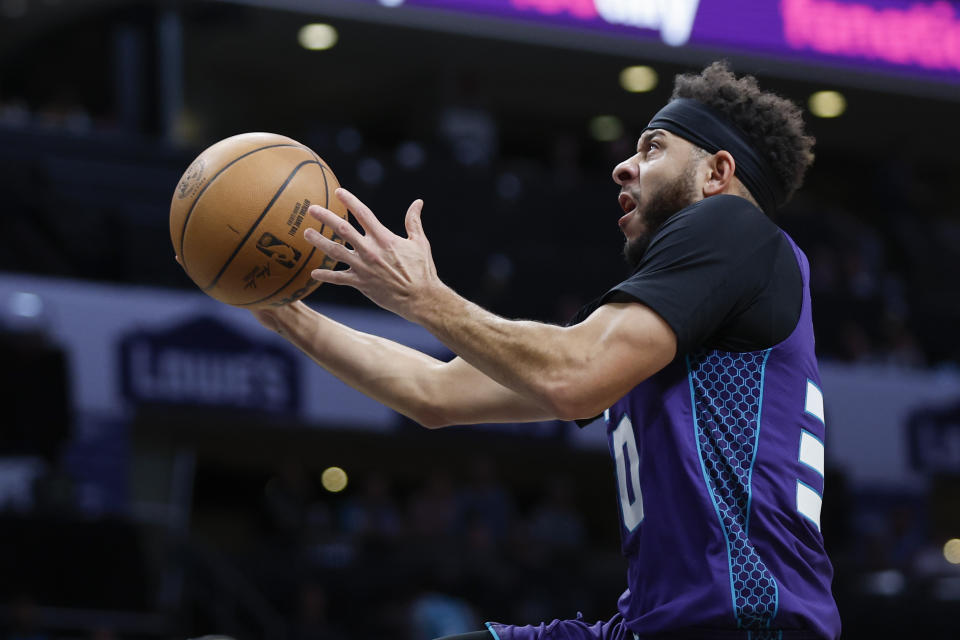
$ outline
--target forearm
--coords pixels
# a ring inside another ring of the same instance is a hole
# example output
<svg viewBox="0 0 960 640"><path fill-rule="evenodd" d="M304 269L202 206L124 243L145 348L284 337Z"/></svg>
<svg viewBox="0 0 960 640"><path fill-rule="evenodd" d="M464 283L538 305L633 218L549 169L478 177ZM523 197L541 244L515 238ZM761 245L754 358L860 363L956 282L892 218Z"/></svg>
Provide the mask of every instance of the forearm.
<svg viewBox="0 0 960 640"><path fill-rule="evenodd" d="M549 412L529 399L503 387L458 358L448 363L387 339L354 330L310 309L300 302L272 313L269 326L332 374L353 388L428 427L481 422L509 422L547 419L553 417Z"/></svg>
<svg viewBox="0 0 960 640"><path fill-rule="evenodd" d="M410 318L426 328L471 365L491 379L547 408L552 415L565 419L589 418L602 412L635 386L667 365L676 355L676 339L672 329L661 317L645 305L625 302L602 305L582 322L568 328L536 322L506 320L464 299L440 283L425 293Z"/></svg>
<svg viewBox="0 0 960 640"><path fill-rule="evenodd" d="M330 373L351 387L407 416L419 421L427 420L434 400L430 396L430 375L444 362L423 353L387 339L357 331L312 310L301 302L275 311L273 329Z"/></svg>
<svg viewBox="0 0 960 640"><path fill-rule="evenodd" d="M460 356L495 381L550 408L553 414L562 415L568 412L562 404L569 388L586 369L591 353L566 337L567 328L538 322L506 320L461 297L444 285L431 296L429 304L422 305L414 319Z"/></svg>

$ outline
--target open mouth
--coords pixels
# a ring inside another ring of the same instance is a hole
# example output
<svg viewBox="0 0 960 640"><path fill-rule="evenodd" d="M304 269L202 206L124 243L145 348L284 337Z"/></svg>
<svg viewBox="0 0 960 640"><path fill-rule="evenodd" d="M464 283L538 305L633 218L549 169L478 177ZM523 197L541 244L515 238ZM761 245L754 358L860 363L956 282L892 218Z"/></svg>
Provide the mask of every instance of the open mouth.
<svg viewBox="0 0 960 640"><path fill-rule="evenodd" d="M619 196L619 204L624 213L629 213L634 210L637 206L636 202L628 193L622 192Z"/></svg>

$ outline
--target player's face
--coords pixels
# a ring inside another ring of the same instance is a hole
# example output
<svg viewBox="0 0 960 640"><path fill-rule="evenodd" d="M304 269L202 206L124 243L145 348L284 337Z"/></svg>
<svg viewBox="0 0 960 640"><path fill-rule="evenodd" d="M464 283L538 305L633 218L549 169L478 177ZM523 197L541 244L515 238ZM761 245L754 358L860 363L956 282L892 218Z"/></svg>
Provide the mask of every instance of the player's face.
<svg viewBox="0 0 960 640"><path fill-rule="evenodd" d="M702 198L696 185L696 164L695 147L687 141L663 130L656 129L644 132L639 141L636 154L616 166L613 172L613 179L621 187L619 202L624 214L619 221L619 225L626 239L624 254L628 262L634 267L638 265L656 231L675 213Z"/></svg>

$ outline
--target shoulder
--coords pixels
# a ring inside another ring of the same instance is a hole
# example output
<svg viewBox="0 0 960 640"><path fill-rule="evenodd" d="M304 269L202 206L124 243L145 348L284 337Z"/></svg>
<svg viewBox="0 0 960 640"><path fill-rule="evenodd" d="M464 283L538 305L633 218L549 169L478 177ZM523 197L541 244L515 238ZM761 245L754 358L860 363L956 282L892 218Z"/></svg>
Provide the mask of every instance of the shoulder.
<svg viewBox="0 0 960 640"><path fill-rule="evenodd" d="M707 198L683 209L668 220L654 236L646 253L632 276L640 277L659 272L666 268L687 270L702 267L733 268L758 253L766 253L772 248L786 241L778 226L758 208L747 200L737 196L720 195Z"/></svg>
<svg viewBox="0 0 960 640"><path fill-rule="evenodd" d="M666 269L702 267L724 265L728 268L741 263L746 257L784 241L783 235L778 226L759 209L747 200L737 196L720 195L707 198L683 209L668 220L654 236L646 253L632 276L641 277Z"/></svg>
<svg viewBox="0 0 960 640"><path fill-rule="evenodd" d="M677 337L679 352L686 353L703 344L728 344L727 339L742 340L736 344L769 344L767 337L755 338L756 328L771 324L770 306L782 300L772 293L783 290L791 302L800 300L801 283L797 264L785 235L764 213L745 199L735 196L713 196L677 212L659 231L633 274L606 294L605 301L634 300L649 306L672 327Z"/></svg>
<svg viewBox="0 0 960 640"><path fill-rule="evenodd" d="M773 235L779 231L777 225L757 207L744 198L731 195L717 195L705 199L691 205L677 213L666 222L653 239L651 246L664 239L675 239L692 237L705 239L711 245L722 239L742 240L758 235Z"/></svg>
<svg viewBox="0 0 960 640"><path fill-rule="evenodd" d="M770 253L780 251L787 241L777 225L758 208L747 200L738 196L718 195L694 203L672 216L655 234L642 260L628 278L582 309L570 323L575 324L607 302L627 299L644 303L665 317L676 330L683 318L702 306L702 301L715 299L733 283L748 294L754 292L770 274L768 262Z"/></svg>

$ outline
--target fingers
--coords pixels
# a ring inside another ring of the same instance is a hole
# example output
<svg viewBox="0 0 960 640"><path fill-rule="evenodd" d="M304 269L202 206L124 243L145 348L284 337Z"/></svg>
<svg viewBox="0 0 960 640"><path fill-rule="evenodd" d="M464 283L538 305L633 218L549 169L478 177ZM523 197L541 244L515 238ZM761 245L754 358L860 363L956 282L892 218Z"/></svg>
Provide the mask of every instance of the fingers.
<svg viewBox="0 0 960 640"><path fill-rule="evenodd" d="M338 261L350 263L354 252L339 243L332 240L324 236L314 228L307 228L304 232L304 238L311 244L328 256Z"/></svg>
<svg viewBox="0 0 960 640"><path fill-rule="evenodd" d="M313 205L308 209L308 213L315 219L319 221L324 225L330 227L336 235L342 238L351 246L356 249L360 247L364 241L362 236L349 222L335 213L318 205Z"/></svg>
<svg viewBox="0 0 960 640"><path fill-rule="evenodd" d="M341 187L336 190L336 195L348 208L355 216L366 233L371 235L379 240L384 239L392 235L390 231L383 225L379 221L371 210L353 194Z"/></svg>
<svg viewBox="0 0 960 640"><path fill-rule="evenodd" d="M408 237L412 238L417 237L426 237L422 225L422 219L421 217L423 205L423 199L417 199L412 203L408 209L405 220L405 226L407 231Z"/></svg>
<svg viewBox="0 0 960 640"><path fill-rule="evenodd" d="M356 276L352 270L336 271L329 269L314 269L310 274L313 279L323 283L327 283L337 285L357 286Z"/></svg>

